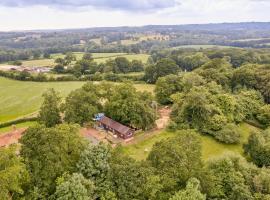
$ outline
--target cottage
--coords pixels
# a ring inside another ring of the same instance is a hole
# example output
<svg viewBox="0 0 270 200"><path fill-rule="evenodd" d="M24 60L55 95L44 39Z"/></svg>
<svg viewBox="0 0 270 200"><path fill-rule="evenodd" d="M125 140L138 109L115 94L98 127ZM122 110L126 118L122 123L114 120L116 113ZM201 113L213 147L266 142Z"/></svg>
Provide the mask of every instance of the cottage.
<svg viewBox="0 0 270 200"><path fill-rule="evenodd" d="M128 139L133 137L135 131L132 129L128 127L105 116L103 116L97 121L99 122L99 126L101 126L106 130L110 131L115 134L119 137L123 139Z"/></svg>

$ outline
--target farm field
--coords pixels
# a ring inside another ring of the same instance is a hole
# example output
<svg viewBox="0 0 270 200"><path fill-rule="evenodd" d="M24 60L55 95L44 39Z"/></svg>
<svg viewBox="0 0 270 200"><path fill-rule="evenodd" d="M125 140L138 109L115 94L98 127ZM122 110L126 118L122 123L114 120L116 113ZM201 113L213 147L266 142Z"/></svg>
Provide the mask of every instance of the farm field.
<svg viewBox="0 0 270 200"><path fill-rule="evenodd" d="M221 155L227 152L232 152L236 153L243 154L243 150L242 145L247 141L248 137L252 131L254 131L258 130L258 129L248 124L244 123L242 123L239 127L239 133L240 131L242 137L241 140L240 144L230 145L222 143L217 142L213 137L205 135L199 135L200 138L202 142L202 156L203 160L206 160L213 157ZM176 132L171 132L163 131L152 136L135 144L123 147L126 154L131 156L132 157L137 160L142 160L146 159L147 156L152 147L155 143L167 138L170 138L176 136Z"/></svg>
<svg viewBox="0 0 270 200"><path fill-rule="evenodd" d="M219 48L223 49L226 48L224 49L229 48L237 48L235 47L228 46L212 45L180 45L182 46L173 47L173 49L189 48L198 49L204 49Z"/></svg>
<svg viewBox="0 0 270 200"><path fill-rule="evenodd" d="M96 58L94 59L98 58L113 57L122 56L128 54L126 53L92 53L93 58ZM74 54L78 60L81 59L82 59L82 58L84 54L85 53L79 52L74 52ZM59 58L63 58L66 56L63 54L52 54L51 57L53 59Z"/></svg>
<svg viewBox="0 0 270 200"><path fill-rule="evenodd" d="M22 61L22 66L31 67L39 66L43 67L48 66L46 67L50 67L54 66L54 60L52 59L36 59L38 60L34 60Z"/></svg>
<svg viewBox="0 0 270 200"><path fill-rule="evenodd" d="M270 39L270 38L249 38L245 39L233 40L233 42L242 42L255 41L259 41L263 40Z"/></svg>
<svg viewBox="0 0 270 200"><path fill-rule="evenodd" d="M140 60L145 63L146 63L149 57L149 55L145 54L135 54L117 53L94 53L92 54L94 59L97 63L107 62L105 61L109 59L114 59L117 57L121 56L125 57L130 61L135 59ZM52 54L51 57L51 59L40 59L24 61L22 62L23 64L22 65L27 67L42 66L40 67L46 66L51 67L55 65L53 61L57 58L64 58L64 55L62 54ZM76 55L77 60L81 59L84 53L78 52L73 53Z"/></svg>
<svg viewBox="0 0 270 200"><path fill-rule="evenodd" d="M26 116L37 111L41 105L42 99L42 94L49 88L53 88L61 93L62 97L67 96L71 91L81 87L85 82L28 82L24 82L12 80L0 77L0 123L16 119L21 117ZM136 84L135 86L138 90L143 91L147 91L152 92L154 89L154 85Z"/></svg>
<svg viewBox="0 0 270 200"><path fill-rule="evenodd" d="M134 60L137 59L135 60L140 60L144 63L146 63L149 57L149 55L145 54L129 54L122 56L125 57L130 61ZM118 56L114 56L112 57L105 57L101 58L97 58L94 60L98 63L106 62L106 60L111 59L115 59L116 57L120 57Z"/></svg>

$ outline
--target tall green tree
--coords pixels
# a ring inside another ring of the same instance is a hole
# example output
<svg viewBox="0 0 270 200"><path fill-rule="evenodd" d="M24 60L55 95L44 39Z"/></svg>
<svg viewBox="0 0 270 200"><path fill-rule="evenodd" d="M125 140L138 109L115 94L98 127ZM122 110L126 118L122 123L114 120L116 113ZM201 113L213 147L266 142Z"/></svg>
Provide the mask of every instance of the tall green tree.
<svg viewBox="0 0 270 200"><path fill-rule="evenodd" d="M145 70L145 78L146 82L153 83L154 83L159 79L157 78L163 77L170 74L178 74L178 73L180 70L179 66L174 62L176 61L166 58L159 60L156 64L152 65L149 65Z"/></svg>
<svg viewBox="0 0 270 200"><path fill-rule="evenodd" d="M102 108L102 105L100 99L98 86L94 85L95 84L88 82L90 83L87 83L81 88L71 92L66 99L65 103L63 106L63 110L65 115L64 118L65 121L71 123L77 123L81 125L85 123L90 122L93 120L94 115L100 112Z"/></svg>
<svg viewBox="0 0 270 200"><path fill-rule="evenodd" d="M244 145L245 153L250 156L250 157L254 163L260 167L265 166L270 166L270 128L268 128L268 129L262 132L255 132L250 135L248 140L247 144Z"/></svg>
<svg viewBox="0 0 270 200"><path fill-rule="evenodd" d="M195 178L191 178L187 183L187 185L185 189L178 192L171 198L169 199L172 200L206 200L206 195L202 194L200 191L200 182L199 180Z"/></svg>
<svg viewBox="0 0 270 200"><path fill-rule="evenodd" d="M144 71L144 65L142 61L138 60L132 60L132 62L130 64L130 69L131 67L130 71L135 72L139 72Z"/></svg>
<svg viewBox="0 0 270 200"><path fill-rule="evenodd" d="M200 177L201 170L202 166L201 153L201 142L198 137L193 131L188 130L186 131L181 131L176 133L177 136L172 138L166 139L162 141L155 144L152 149L147 159L154 168L156 168L157 172L161 177L164 189L163 193L169 192L169 194L177 191L186 184L187 181L192 177Z"/></svg>
<svg viewBox="0 0 270 200"><path fill-rule="evenodd" d="M67 65L69 65L73 62L71 61L76 61L76 56L71 52L67 52L64 58L65 60L65 64Z"/></svg>
<svg viewBox="0 0 270 200"><path fill-rule="evenodd" d="M266 127L270 126L270 104L266 105L265 105L259 109L257 116L257 119Z"/></svg>
<svg viewBox="0 0 270 200"><path fill-rule="evenodd" d="M213 199L238 200L252 200L253 198L251 187L252 183L250 181L253 175L252 170L254 170L252 165L251 167L243 158L237 155L229 154L215 159L209 160L206 166L208 172L211 177L211 181L210 188L208 188L208 198Z"/></svg>
<svg viewBox="0 0 270 200"><path fill-rule="evenodd" d="M59 93L57 93L54 89L50 89L44 93L43 96L44 100L39 112L39 122L43 124L47 127L52 127L60 123L61 123L60 108L61 99Z"/></svg>
<svg viewBox="0 0 270 200"><path fill-rule="evenodd" d="M130 63L126 57L117 57L116 59L115 57L115 62L118 70L122 73L126 73L131 71L131 67Z"/></svg>
<svg viewBox="0 0 270 200"><path fill-rule="evenodd" d="M92 181L84 178L83 175L76 173L71 174L73 175L68 175L66 174L61 177L57 179L57 183L55 195L55 199L58 200L89 200L94 199L94 185Z"/></svg>
<svg viewBox="0 0 270 200"><path fill-rule="evenodd" d="M176 75L167 75L167 76L159 78L156 83L155 92L157 101L162 104L164 105L172 103L171 95L172 95L183 90L182 78Z"/></svg>
<svg viewBox="0 0 270 200"><path fill-rule="evenodd" d="M22 161L21 157L17 156L16 153L16 147L14 146L12 147L4 148L0 148L0 199L3 200L9 200L13 197L17 195L19 195L19 196L24 194L23 186L29 181L29 176L25 166Z"/></svg>
<svg viewBox="0 0 270 200"><path fill-rule="evenodd" d="M95 184L96 188L95 190L98 196L100 197L107 194L106 193L109 189L110 191L110 184L108 180L109 176L110 169L109 160L111 157L111 151L109 147L103 144L99 144L96 146L90 145L83 151L77 164L77 170L86 178L90 180Z"/></svg>
<svg viewBox="0 0 270 200"><path fill-rule="evenodd" d="M151 107L152 99L150 94L146 93L144 94L136 91L136 89L130 83L127 83L116 86L114 89L113 95L109 98L105 105L105 113L110 117L119 122L132 127L139 129L148 129L153 127L155 122L155 110Z"/></svg>
<svg viewBox="0 0 270 200"><path fill-rule="evenodd" d="M85 142L78 132L78 127L73 125L62 124L52 128L47 128L41 125L36 126L28 129L20 140L21 145L21 155L25 161L26 167L30 174L31 182L30 193L34 191L34 186L39 194L46 198L54 193L55 189L55 181L57 177L61 176L65 172L73 172L76 168L76 163L78 162L80 154L84 150L85 146Z"/></svg>
<svg viewBox="0 0 270 200"><path fill-rule="evenodd" d="M136 161L128 156L124 155L120 148L116 148L113 153L110 160L111 171L109 175L112 186L112 190L116 195L117 199L127 200L132 199L144 200L147 199L152 200L157 199L158 195L161 190L162 186L160 180L158 176L154 174L154 169L143 163Z"/></svg>

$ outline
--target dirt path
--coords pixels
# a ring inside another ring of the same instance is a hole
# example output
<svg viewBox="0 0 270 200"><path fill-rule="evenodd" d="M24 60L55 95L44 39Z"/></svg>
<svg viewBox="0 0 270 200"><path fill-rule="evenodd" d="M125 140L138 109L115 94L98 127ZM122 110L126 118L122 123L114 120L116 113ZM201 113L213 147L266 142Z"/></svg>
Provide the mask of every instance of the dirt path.
<svg viewBox="0 0 270 200"><path fill-rule="evenodd" d="M149 131L147 131L142 134L135 136L134 139L124 144L125 145L129 145L138 143L143 141L144 140L160 133L166 128L169 122L170 118L171 108L167 107L163 107L158 111L160 118L156 120L156 128Z"/></svg>
<svg viewBox="0 0 270 200"><path fill-rule="evenodd" d="M0 136L0 147L2 147L9 146L9 145L18 143L18 141L22 136L26 129L27 128L19 128L21 129L17 129L8 133L4 134Z"/></svg>
<svg viewBox="0 0 270 200"><path fill-rule="evenodd" d="M172 109L168 107L164 107L162 108L158 111L160 116L161 117L157 120L156 121L156 125L158 130L160 130L166 128L168 124L170 119L171 110Z"/></svg>

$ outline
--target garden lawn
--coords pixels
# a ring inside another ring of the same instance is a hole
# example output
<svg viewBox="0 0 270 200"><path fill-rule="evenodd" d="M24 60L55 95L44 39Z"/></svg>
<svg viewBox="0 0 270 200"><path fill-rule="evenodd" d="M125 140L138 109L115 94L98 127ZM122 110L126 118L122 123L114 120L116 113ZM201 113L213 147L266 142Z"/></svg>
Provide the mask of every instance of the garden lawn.
<svg viewBox="0 0 270 200"><path fill-rule="evenodd" d="M199 135L200 138L202 143L202 156L203 160L205 160L213 158L213 157L221 155L227 152L235 152L233 153L243 154L243 150L242 145L247 141L248 137L252 131L258 131L258 129L248 124L244 123L243 123L239 125L239 131L241 134L241 140L240 144L230 145L224 144L216 141L213 137L205 135ZM169 132L163 131L150 137L135 144L128 145L123 147L124 149L124 153L125 153L130 156L137 160L142 160L146 159L152 147L155 143L167 138L171 138L175 136L176 136L177 133L173 132Z"/></svg>

